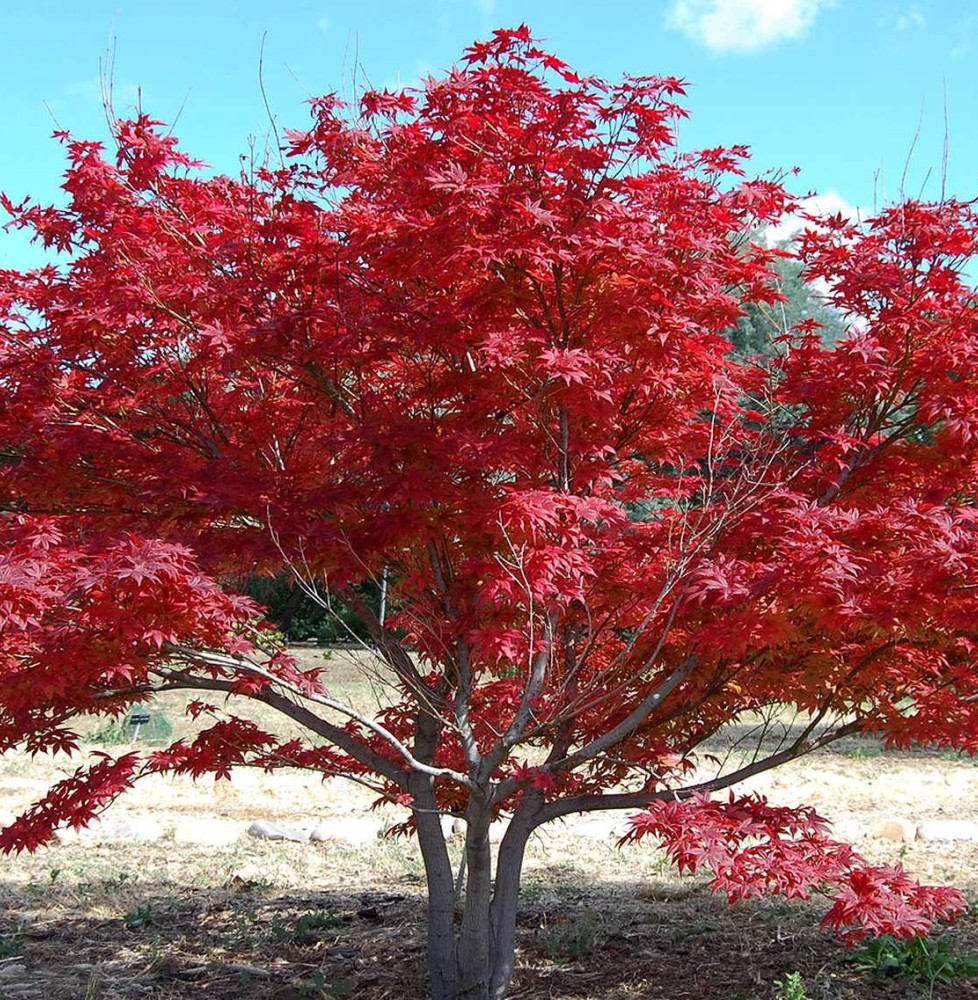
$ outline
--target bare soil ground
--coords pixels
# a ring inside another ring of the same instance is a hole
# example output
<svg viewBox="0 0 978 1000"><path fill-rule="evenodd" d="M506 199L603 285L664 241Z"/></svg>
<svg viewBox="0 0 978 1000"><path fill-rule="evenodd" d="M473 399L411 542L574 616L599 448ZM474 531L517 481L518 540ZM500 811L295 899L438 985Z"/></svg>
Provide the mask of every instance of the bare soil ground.
<svg viewBox="0 0 978 1000"><path fill-rule="evenodd" d="M423 1000L423 870L415 841L382 839L357 848L334 843L271 843L244 836L228 846L212 847L167 838L153 843L102 843L94 836L0 862L0 997L101 1000L148 997L164 1000L311 1000L344 996L375 1000ZM910 983L861 971L839 944L817 927L823 906L774 900L730 905L708 892L702 879L679 878L652 847L641 845L618 849L612 836L585 835L573 823L548 830L531 845L525 874L515 998L566 1000L767 1000L790 995L776 985L794 971L802 974L810 1000L978 998L978 982ZM755 780L754 787L785 804L810 803L839 824L840 833L867 831L885 818L978 820L978 767L953 755L884 753L872 741L854 740ZM113 807L112 816L250 822L259 818L300 825L325 818L372 816L370 792L337 783L324 785L311 775L248 773L227 782L152 779ZM899 843L863 838L856 845L871 861L900 861L927 882L952 882L978 898L978 842ZM0 760L0 813L10 816L42 794L49 783L77 764L10 757ZM379 695L359 679L356 658L335 658L335 691L366 708ZM955 952L978 953L978 919L968 914L953 930ZM162 703L178 734L184 729L178 701Z"/></svg>

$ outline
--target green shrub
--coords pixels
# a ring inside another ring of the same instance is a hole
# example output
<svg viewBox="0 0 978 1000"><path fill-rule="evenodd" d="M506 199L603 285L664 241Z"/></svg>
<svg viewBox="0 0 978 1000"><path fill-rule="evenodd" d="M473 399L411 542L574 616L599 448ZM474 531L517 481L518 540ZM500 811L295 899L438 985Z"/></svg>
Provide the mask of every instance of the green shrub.
<svg viewBox="0 0 978 1000"><path fill-rule="evenodd" d="M87 743L105 746L125 745L134 742L155 745L169 744L172 733L172 725L164 713L147 711L141 706L134 706L127 714L110 720L100 728L88 734L85 738ZM136 715L149 715L149 721L138 726L130 725L130 719Z"/></svg>

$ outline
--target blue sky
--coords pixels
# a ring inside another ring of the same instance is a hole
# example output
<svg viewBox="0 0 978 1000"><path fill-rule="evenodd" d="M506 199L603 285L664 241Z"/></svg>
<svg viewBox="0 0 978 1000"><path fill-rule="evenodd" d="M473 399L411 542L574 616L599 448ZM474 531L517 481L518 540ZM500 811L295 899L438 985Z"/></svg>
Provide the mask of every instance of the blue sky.
<svg viewBox="0 0 978 1000"><path fill-rule="evenodd" d="M56 202L63 163L58 145L49 138L56 124L86 138L104 138L106 130L99 94L99 62L114 37L116 110L131 108L141 87L143 108L166 121L181 113L176 130L187 150L220 171L234 171L251 135L263 144L269 127L258 83L259 51L265 39L264 78L269 102L281 125L301 127L306 120L305 97L332 90L348 90L357 58L375 86L406 84L450 66L466 45L497 27L526 22L579 71L615 78L623 72L676 74L689 80L692 120L683 127L683 146L749 143L757 170L799 166L796 190L829 193L828 201L864 207L897 196L915 133L920 129L904 186L909 195L940 196L946 105L949 128L947 193L970 199L978 192L978 0L606 0L600 3L551 0L363 0L356 4L337 0L212 0L153 2L142 0L19 0L4 9L5 52L0 67L0 187L16 199L28 194ZM18 234L0 234L0 266L26 266L42 259Z"/></svg>

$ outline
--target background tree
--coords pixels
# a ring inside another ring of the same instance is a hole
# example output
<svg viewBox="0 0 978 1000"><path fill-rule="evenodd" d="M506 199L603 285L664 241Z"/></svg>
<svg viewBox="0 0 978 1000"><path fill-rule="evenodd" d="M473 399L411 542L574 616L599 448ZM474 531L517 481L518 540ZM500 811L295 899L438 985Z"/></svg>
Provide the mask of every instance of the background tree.
<svg viewBox="0 0 978 1000"><path fill-rule="evenodd" d="M902 205L859 228L836 218L799 239L806 280L825 282L834 308L859 320L832 350L809 321L798 323L784 352L762 365L733 355L728 338L748 302L779 302L770 250L742 239L796 207L779 185L744 177L742 148L682 153L673 144L682 83L670 78L583 79L518 28L474 45L458 68L415 93L366 93L358 110L327 97L314 101L312 129L289 136L288 166L207 178L153 120L117 121L114 164L97 144L67 138L66 210L7 204L16 222L71 258L33 273L4 272L0 292L3 562L0 566L0 749L74 750L79 714L118 715L159 691L188 690L214 702L231 693L274 708L309 734L287 742L201 700L190 704L201 731L143 759L130 752L81 769L0 834L5 851L42 846L60 823L83 824L138 778L163 771L227 776L235 765L301 767L370 784L381 799L410 806L427 874L430 989L436 999L503 997L513 976L516 909L525 843L540 825L580 811L630 808L634 838L651 833L684 869L710 868L713 886L731 896L825 891L834 899L825 921L845 935L919 933L964 905L954 890L920 887L899 868L868 865L809 809L774 808L758 797L710 797L750 776L857 732L877 733L890 743L977 748L975 461L978 436L978 332L973 294L960 270L975 248L975 218L967 204ZM286 569L307 592L337 594L373 637L391 703L370 715L331 695L329 669L301 671L250 602L220 590L213 578ZM730 721L793 706L806 721L777 748L759 742L752 762L712 769L696 748ZM467 876L458 920L440 813L464 817ZM388 570L392 615L384 625L358 590ZM496 816L510 821L494 859L487 834Z"/></svg>
<svg viewBox="0 0 978 1000"><path fill-rule="evenodd" d="M250 598L261 606L269 623L277 629L288 643L311 642L326 644L367 645L372 641L367 629L346 604L320 583L313 581L310 586L300 585L288 569L273 575L248 575L236 580L224 581L224 586L237 591ZM371 581L370 585L361 587L359 596L380 618L381 588Z"/></svg>
<svg viewBox="0 0 978 1000"><path fill-rule="evenodd" d="M795 257L791 256L775 261L773 265L776 287L783 298L776 303L744 302L743 312L730 332L730 339L736 351L745 357L776 353L778 340L787 336L800 324L813 320L818 323L820 336L826 345L833 345L845 336L845 318L826 301L825 293L816 289L806 280L802 262Z"/></svg>

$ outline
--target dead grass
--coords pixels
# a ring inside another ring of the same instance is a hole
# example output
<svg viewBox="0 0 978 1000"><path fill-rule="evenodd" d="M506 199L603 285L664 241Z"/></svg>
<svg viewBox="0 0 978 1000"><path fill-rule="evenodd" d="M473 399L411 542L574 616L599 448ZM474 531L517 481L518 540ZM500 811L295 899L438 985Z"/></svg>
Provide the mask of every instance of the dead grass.
<svg viewBox="0 0 978 1000"><path fill-rule="evenodd" d="M422 867L414 841L387 839L357 850L331 845L266 843L244 838L229 848L207 848L164 840L150 845L70 843L27 857L4 859L0 873L0 997L102 1000L146 996L163 1000L305 1000L344 995L369 1000L420 1000L424 996ZM775 1000L778 981L794 970L803 975L811 1000L912 1000L920 987L858 974L839 945L820 931L814 906L773 901L730 906L708 893L700 879L679 879L653 850L573 837L558 825L534 842L529 852L520 925L519 970L513 998L575 1000L714 1000ZM978 767L950 756L885 754L872 742L857 740L754 781L774 801L815 804L823 814L868 826L887 816L978 818ZM298 773L269 776L247 772L229 784L154 777L113 808L116 815L173 815L295 822L339 814L367 814L370 793ZM891 843L864 839L858 848L873 861L900 861L927 881L952 882L978 895L978 844ZM12 758L0 761L0 812L10 815L27 804L70 764ZM330 664L332 690L365 709L384 695L361 683L357 657L340 654ZM179 716L185 700L171 695L152 708L166 711L178 736L193 731ZM978 951L978 925L970 915L955 930L961 949ZM934 998L978 998L978 985L960 983L935 990ZM269 714L258 723L288 732Z"/></svg>

